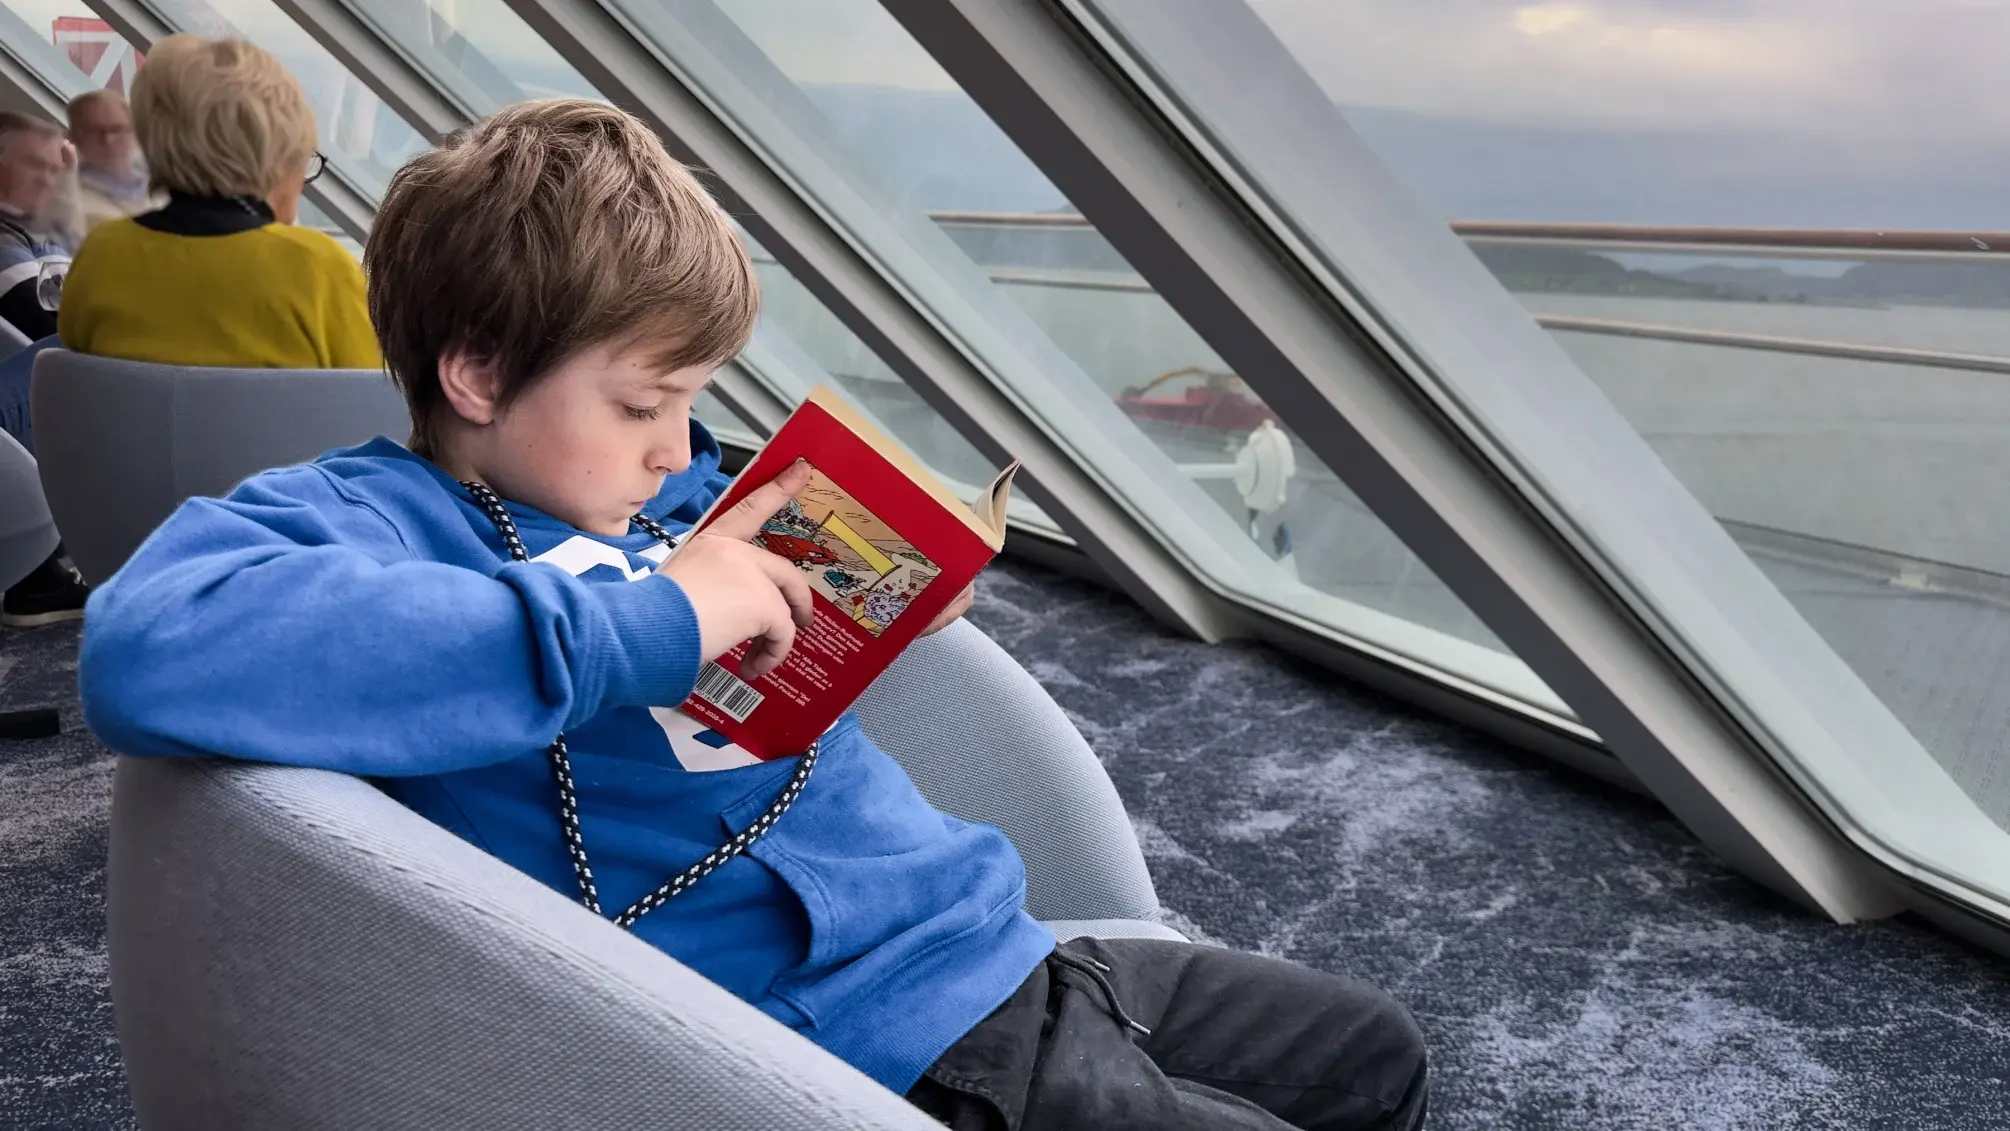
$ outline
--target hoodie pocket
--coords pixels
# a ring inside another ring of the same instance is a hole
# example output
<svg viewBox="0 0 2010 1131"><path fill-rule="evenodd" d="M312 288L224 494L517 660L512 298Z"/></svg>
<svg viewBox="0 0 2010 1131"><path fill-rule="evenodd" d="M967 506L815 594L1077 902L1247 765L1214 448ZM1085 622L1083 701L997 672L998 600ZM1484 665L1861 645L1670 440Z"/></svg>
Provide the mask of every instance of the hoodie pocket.
<svg viewBox="0 0 2010 1131"><path fill-rule="evenodd" d="M750 847L749 854L777 874L803 904L810 926L810 942L802 965L779 976L770 991L804 1013L813 1023L858 994L875 992L904 965L1018 910L1024 899L1024 870L1016 853L998 830L948 817L925 802L899 765L872 746L854 727L830 735L810 784L768 835ZM773 798L749 798L722 814L731 834L751 824Z"/></svg>

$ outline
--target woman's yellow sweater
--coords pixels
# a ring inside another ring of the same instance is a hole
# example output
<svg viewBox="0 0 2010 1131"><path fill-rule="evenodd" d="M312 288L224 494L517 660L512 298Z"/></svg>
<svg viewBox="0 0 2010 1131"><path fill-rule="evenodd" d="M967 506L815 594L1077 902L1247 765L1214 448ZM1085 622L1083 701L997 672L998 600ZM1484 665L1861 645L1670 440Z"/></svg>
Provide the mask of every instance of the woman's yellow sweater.
<svg viewBox="0 0 2010 1131"><path fill-rule="evenodd" d="M363 273L355 257L323 232L274 223L223 235L183 235L154 230L121 218L94 227L75 258L63 288L57 326L64 346L76 352L164 364L266 368L378 368L382 360L367 311Z"/></svg>

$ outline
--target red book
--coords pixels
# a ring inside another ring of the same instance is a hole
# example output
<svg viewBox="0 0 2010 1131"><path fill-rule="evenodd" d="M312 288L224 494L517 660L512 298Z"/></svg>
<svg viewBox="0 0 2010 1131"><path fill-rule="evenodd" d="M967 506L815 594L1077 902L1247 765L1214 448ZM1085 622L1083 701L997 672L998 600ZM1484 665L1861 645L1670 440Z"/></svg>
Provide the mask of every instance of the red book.
<svg viewBox="0 0 2010 1131"><path fill-rule="evenodd" d="M682 711L756 757L768 760L800 754L825 731L982 571L1003 546L1006 504L1016 463L1004 470L971 507L956 497L925 468L836 395L819 386L796 410L694 529L702 530L717 516L801 458L814 468L811 482L764 525L754 542L796 564L813 590L814 623L798 630L791 653L776 670L750 683L738 675L745 643L705 666Z"/></svg>

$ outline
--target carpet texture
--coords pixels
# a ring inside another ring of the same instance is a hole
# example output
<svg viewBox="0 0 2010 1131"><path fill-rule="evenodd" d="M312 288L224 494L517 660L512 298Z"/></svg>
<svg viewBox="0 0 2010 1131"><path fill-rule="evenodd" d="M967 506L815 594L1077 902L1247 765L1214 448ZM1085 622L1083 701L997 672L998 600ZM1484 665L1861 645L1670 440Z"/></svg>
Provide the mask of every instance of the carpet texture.
<svg viewBox="0 0 2010 1131"><path fill-rule="evenodd" d="M1331 675L1253 646L1207 647L1160 631L1122 599L1021 564L1003 563L989 574L971 618L1020 659L1078 721L1123 793L1173 921L1194 936L1361 976L1390 988L1418 1014L1434 1053L1433 1129L1986 1129L2010 1122L2010 966L1906 919L1848 928L1832 927L1728 872L1658 807L1336 681ZM59 627L0 636L0 708L62 704L67 732L58 739L0 744L0 1127L130 1127L106 987L102 908L110 761L75 718L75 629Z"/></svg>

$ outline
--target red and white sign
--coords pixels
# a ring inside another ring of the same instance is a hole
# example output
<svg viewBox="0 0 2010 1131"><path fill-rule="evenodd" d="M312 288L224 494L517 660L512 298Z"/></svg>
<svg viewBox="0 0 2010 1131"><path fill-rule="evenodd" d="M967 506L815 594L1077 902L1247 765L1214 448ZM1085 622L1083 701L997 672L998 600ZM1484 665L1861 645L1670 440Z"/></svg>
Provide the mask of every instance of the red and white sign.
<svg viewBox="0 0 2010 1131"><path fill-rule="evenodd" d="M104 87L127 95L133 77L144 58L104 20L85 17L60 17L54 20L52 41L88 78L93 87Z"/></svg>

